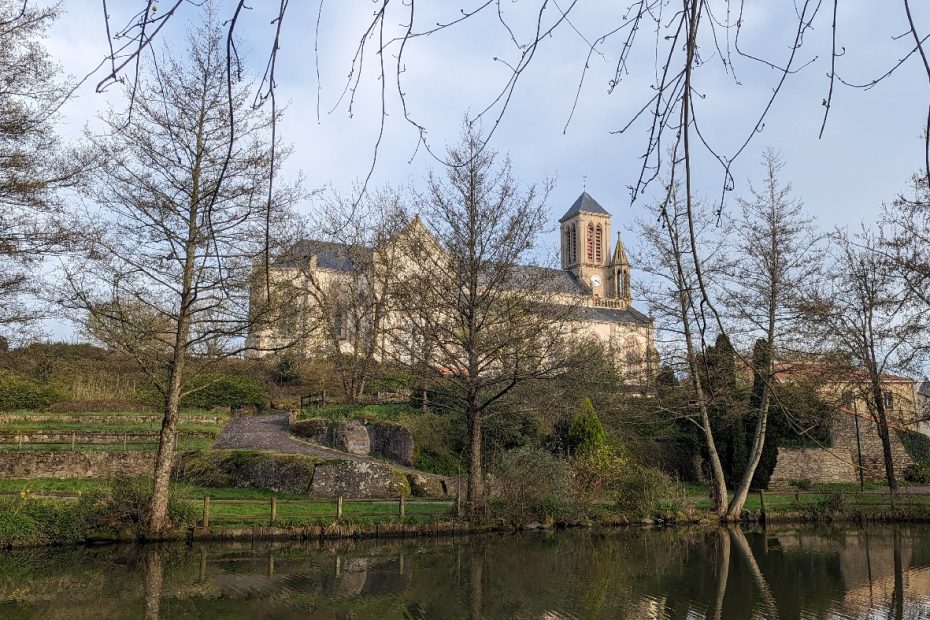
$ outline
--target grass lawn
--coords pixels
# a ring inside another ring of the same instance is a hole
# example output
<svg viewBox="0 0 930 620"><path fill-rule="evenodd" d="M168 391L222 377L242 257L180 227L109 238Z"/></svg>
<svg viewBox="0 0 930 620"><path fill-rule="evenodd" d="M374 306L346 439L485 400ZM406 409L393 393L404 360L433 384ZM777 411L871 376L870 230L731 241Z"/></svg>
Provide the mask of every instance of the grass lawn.
<svg viewBox="0 0 930 620"><path fill-rule="evenodd" d="M313 408L302 410L298 418L303 419L322 417L327 418L343 418L348 417L376 421L396 420L407 415L418 415L419 411L404 403L396 403L392 404L346 405L329 406L321 408Z"/></svg>
<svg viewBox="0 0 930 620"><path fill-rule="evenodd" d="M848 484L819 485L807 491L801 491L796 497L794 491L775 492L765 491L766 512L771 513L780 513L804 511L823 511L832 506L845 510L879 511L891 511L891 504L887 492L869 492L883 489L879 483L866 484L866 493L859 493L858 485ZM907 494L905 487L896 500L896 506L920 511L925 510L930 511L930 495ZM700 485L684 484L689 499L697 509L710 510L711 500L708 490ZM753 491L747 498L745 509L751 511L761 511L759 492ZM842 493L842 501L838 500Z"/></svg>
<svg viewBox="0 0 930 620"><path fill-rule="evenodd" d="M179 496L194 503L199 512L205 496L211 497L210 520L213 526L266 525L270 517L270 498L277 497L276 525L306 525L327 524L336 520L337 504L335 500L315 499L302 495L282 493L256 489L202 487L172 481L172 488ZM0 495L9 494L17 495L26 489L34 495L74 494L108 490L108 480L89 478L61 479L33 479L0 480ZM343 522L371 523L399 520L399 506L396 500L373 501L345 501L343 508ZM425 522L449 516L454 504L450 501L426 501L408 497L405 502L405 522ZM224 504L221 500L254 501L249 503L234 503Z"/></svg>

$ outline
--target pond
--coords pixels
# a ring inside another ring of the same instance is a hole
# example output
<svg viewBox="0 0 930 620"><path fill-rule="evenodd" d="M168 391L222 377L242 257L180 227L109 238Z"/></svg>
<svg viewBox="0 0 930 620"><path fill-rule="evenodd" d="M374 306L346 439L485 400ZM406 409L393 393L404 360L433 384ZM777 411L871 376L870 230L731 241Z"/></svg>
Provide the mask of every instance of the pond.
<svg viewBox="0 0 930 620"><path fill-rule="evenodd" d="M197 545L108 546L0 551L0 618L252 618L375 619L512 618L554 619L613 618L878 618L901 619L930 618L930 525L876 528L790 528L746 531L735 528L703 528L580 530L407 540L313 543L224 543Z"/></svg>

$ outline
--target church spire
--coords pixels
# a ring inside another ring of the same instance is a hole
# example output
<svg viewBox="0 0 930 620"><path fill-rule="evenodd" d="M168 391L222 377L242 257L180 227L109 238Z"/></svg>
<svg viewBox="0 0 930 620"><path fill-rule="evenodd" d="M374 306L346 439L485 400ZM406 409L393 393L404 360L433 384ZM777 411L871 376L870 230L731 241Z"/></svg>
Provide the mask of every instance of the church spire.
<svg viewBox="0 0 930 620"><path fill-rule="evenodd" d="M613 261L614 266L629 266L629 262L621 238L620 230L617 233L617 241L613 257Z"/></svg>
<svg viewBox="0 0 930 620"><path fill-rule="evenodd" d="M613 294L614 298L624 301L628 306L631 302L631 284L630 265L618 230L616 247L614 251L610 268L612 272Z"/></svg>

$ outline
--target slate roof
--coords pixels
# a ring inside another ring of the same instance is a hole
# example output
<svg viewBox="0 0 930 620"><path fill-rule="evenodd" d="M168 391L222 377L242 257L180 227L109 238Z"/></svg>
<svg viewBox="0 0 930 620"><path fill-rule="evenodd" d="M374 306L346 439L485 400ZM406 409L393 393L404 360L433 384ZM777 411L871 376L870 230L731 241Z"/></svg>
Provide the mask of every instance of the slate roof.
<svg viewBox="0 0 930 620"><path fill-rule="evenodd" d="M354 247L346 244L314 240L305 240L297 243L274 264L280 267L295 267L307 264L311 256L317 256L317 264L319 268L336 271L351 272L354 267L351 257L354 252L371 252L370 248Z"/></svg>
<svg viewBox="0 0 930 620"><path fill-rule="evenodd" d="M591 213L605 215L610 215L598 202L585 191L578 198L564 215L559 220L560 223L568 219L581 212Z"/></svg>
<svg viewBox="0 0 930 620"><path fill-rule="evenodd" d="M513 285L518 288L527 288L542 289L547 292L580 295L591 295L591 288L571 272L562 270L531 265L525 265L516 267Z"/></svg>
<svg viewBox="0 0 930 620"><path fill-rule="evenodd" d="M651 318L631 306L624 309L619 309L582 306L575 309L579 319L589 321L623 323L632 323L636 324L647 325L651 323Z"/></svg>

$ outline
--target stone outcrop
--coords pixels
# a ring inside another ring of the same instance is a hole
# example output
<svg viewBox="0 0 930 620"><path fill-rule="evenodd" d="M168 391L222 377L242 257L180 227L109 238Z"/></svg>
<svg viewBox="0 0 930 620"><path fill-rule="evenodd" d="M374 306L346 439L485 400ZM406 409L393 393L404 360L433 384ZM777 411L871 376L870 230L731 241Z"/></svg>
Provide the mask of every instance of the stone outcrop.
<svg viewBox="0 0 930 620"><path fill-rule="evenodd" d="M409 484L404 473L385 465L363 461L339 461L318 464L315 469L311 487L311 494L320 497L384 498L410 494Z"/></svg>
<svg viewBox="0 0 930 620"><path fill-rule="evenodd" d="M197 485L209 487L231 487L264 489L280 492L299 494L309 493L318 459L309 456L260 452L230 451L211 451L207 452L190 452L179 454L173 472L175 478Z"/></svg>
<svg viewBox="0 0 930 620"><path fill-rule="evenodd" d="M375 454L394 461L405 466L414 465L415 445L412 435L404 426L390 422L364 422L360 420L331 420L323 418L313 418L302 420L290 420L291 432L307 439L351 454L362 455Z"/></svg>
<svg viewBox="0 0 930 620"><path fill-rule="evenodd" d="M407 476L412 496L421 497L441 497L447 494L445 487L446 486L441 478L420 473L411 473Z"/></svg>
<svg viewBox="0 0 930 620"><path fill-rule="evenodd" d="M363 455L367 455L371 453L371 442L368 431L364 425L357 421L354 420L346 422L336 422L332 423L330 428L331 442L332 447L350 454Z"/></svg>
<svg viewBox="0 0 930 620"><path fill-rule="evenodd" d="M809 481L815 484L844 483L857 483L859 454L860 450L865 481L885 481L885 473L882 444L878 436L876 424L870 418L858 417L858 448L857 443L856 418L850 414L836 414L831 422L830 437L830 446L815 448L779 448L776 465L770 480L770 487L785 487L795 481ZM894 430L891 430L891 444L896 476L902 478L905 470L913 461Z"/></svg>
<svg viewBox="0 0 930 620"><path fill-rule="evenodd" d="M316 418L297 420L292 417L288 419L291 433L323 445L328 445L330 428L331 423L329 419Z"/></svg>
<svg viewBox="0 0 930 620"><path fill-rule="evenodd" d="M372 422L365 425L370 438L371 452L395 461L406 466L413 466L415 451L415 444L412 436L406 428L399 424L388 422Z"/></svg>

